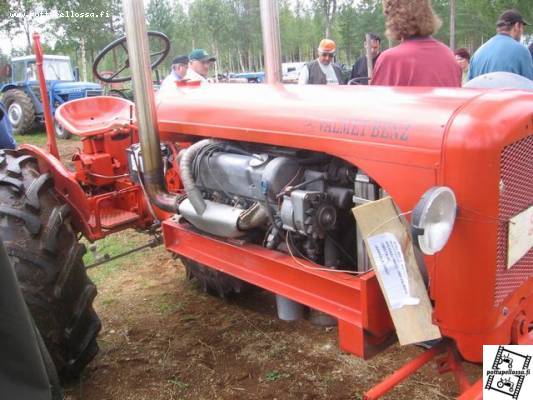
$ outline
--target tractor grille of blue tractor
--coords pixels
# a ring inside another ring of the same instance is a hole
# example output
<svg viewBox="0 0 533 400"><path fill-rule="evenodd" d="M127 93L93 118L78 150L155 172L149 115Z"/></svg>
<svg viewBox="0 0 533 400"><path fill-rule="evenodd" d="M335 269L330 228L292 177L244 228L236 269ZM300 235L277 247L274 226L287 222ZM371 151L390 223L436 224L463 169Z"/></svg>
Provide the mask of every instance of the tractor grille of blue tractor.
<svg viewBox="0 0 533 400"><path fill-rule="evenodd" d="M94 89L92 90L87 90L86 92L86 96L89 97L99 96L102 95L102 90L98 89Z"/></svg>
<svg viewBox="0 0 533 400"><path fill-rule="evenodd" d="M63 102L69 101L86 97L91 97L98 96L102 95L102 90L98 89L90 89L92 90L81 91L58 95L62 98Z"/></svg>
<svg viewBox="0 0 533 400"><path fill-rule="evenodd" d="M70 93L67 95L67 99L64 101L68 101L77 99L85 97L83 92L72 92L74 93Z"/></svg>

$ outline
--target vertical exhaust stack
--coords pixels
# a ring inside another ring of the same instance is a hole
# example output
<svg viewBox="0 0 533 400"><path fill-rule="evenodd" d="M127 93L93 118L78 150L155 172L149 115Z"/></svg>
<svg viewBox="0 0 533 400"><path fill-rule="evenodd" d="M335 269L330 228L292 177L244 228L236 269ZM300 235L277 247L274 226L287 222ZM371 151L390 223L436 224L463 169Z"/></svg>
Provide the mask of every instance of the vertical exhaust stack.
<svg viewBox="0 0 533 400"><path fill-rule="evenodd" d="M278 2L270 0L260 0L260 6L262 33L264 57L264 62L266 70L266 82L271 85L279 84L282 80L281 61L281 48L279 22L279 17ZM289 321L295 321L303 318L305 307L301 304L283 296L276 294L276 300L278 317L282 320Z"/></svg>
<svg viewBox="0 0 533 400"><path fill-rule="evenodd" d="M136 116L138 125L143 167L143 179L146 190L152 202L158 207L166 211L175 212L177 208L176 197L167 193L164 187L164 179L158 127L157 122L154 92L152 82L150 59L150 54L144 10L144 0L123 0L123 7L124 21L132 80L136 106Z"/></svg>
<svg viewBox="0 0 533 400"><path fill-rule="evenodd" d="M266 72L266 82L269 84L273 84L280 83L282 75L281 70L281 45L280 39L278 2L270 0L260 0L260 6L262 33L264 57Z"/></svg>

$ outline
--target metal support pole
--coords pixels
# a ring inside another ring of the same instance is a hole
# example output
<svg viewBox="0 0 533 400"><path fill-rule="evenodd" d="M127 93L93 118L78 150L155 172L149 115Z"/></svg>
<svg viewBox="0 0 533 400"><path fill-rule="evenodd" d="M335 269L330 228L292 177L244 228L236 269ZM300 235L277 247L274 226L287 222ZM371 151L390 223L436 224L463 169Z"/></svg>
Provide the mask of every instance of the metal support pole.
<svg viewBox="0 0 533 400"><path fill-rule="evenodd" d="M265 63L266 78L266 82L270 84L280 83L282 75L281 70L281 49L279 29L279 17L278 2L271 0L260 0L261 23L262 29L263 47Z"/></svg>
<svg viewBox="0 0 533 400"><path fill-rule="evenodd" d="M160 208L174 213L176 209L176 197L169 194L165 191L159 133L158 129L150 60L150 52L144 10L144 0L123 0L124 23L127 40L128 58L132 75L132 81L136 106L135 110L136 114L142 155L144 184L151 200Z"/></svg>
<svg viewBox="0 0 533 400"><path fill-rule="evenodd" d="M34 50L36 61L37 72L40 85L40 90L43 107L47 139L47 148L50 153L59 160L60 158L56 140L54 122L50 107L49 96L47 89L46 82L43 70L43 53L40 41L40 35L34 32L33 36L34 46Z"/></svg>
<svg viewBox="0 0 533 400"><path fill-rule="evenodd" d="M371 41L371 37L369 33L366 33L365 37L366 45L366 52L367 68L368 84L370 84L373 77L373 61L372 56Z"/></svg>

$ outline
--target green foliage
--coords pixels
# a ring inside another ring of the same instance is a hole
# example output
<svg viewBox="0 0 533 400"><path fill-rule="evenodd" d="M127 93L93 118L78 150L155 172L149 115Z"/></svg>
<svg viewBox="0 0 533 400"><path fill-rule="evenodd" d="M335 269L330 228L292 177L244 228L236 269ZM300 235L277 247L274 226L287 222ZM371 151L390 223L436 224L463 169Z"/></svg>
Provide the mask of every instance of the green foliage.
<svg viewBox="0 0 533 400"><path fill-rule="evenodd" d="M25 144L31 144L36 146L45 147L47 142L46 132L36 131L28 134L22 135L15 135L14 138L18 145Z"/></svg>
<svg viewBox="0 0 533 400"><path fill-rule="evenodd" d="M20 55L31 52L31 39L30 35L32 31L40 28L36 20L33 15L43 11L43 4L41 0L3 0L0 4L0 31L5 33L10 39L14 36L20 34L24 35L26 45L24 49L20 49L17 55Z"/></svg>

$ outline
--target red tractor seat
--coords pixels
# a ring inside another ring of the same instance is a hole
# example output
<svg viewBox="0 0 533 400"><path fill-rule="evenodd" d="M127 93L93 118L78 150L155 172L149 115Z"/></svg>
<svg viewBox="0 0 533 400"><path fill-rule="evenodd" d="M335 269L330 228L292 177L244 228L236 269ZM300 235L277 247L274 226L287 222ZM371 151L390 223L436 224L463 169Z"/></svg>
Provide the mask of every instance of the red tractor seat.
<svg viewBox="0 0 533 400"><path fill-rule="evenodd" d="M55 115L56 120L64 129L73 134L82 137L87 137L103 133L129 124L134 115L134 103L123 98L106 96L95 96L74 100L63 104L56 110Z"/></svg>

